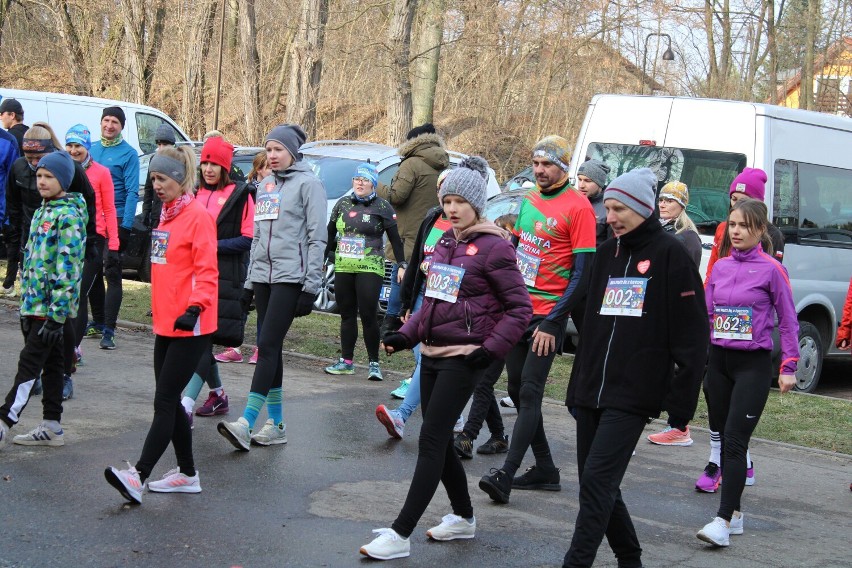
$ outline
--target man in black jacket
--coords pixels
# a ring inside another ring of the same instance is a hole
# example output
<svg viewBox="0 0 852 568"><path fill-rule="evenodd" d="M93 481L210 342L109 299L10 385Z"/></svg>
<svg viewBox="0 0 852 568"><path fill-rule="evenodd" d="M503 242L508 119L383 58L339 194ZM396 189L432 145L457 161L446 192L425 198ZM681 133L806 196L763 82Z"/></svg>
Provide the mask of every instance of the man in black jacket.
<svg viewBox="0 0 852 568"><path fill-rule="evenodd" d="M563 562L565 567L591 566L604 535L622 567L641 567L641 548L619 487L636 444L649 417L658 417L664 405L670 414L687 423L694 415L709 342L709 330L702 283L696 268L683 246L672 236L664 232L654 212L657 175L645 168L624 173L610 183L604 195L608 223L616 237L605 242L596 252L591 271L585 322L568 387L566 404L577 421L577 454L580 482L579 511L571 544Z"/></svg>

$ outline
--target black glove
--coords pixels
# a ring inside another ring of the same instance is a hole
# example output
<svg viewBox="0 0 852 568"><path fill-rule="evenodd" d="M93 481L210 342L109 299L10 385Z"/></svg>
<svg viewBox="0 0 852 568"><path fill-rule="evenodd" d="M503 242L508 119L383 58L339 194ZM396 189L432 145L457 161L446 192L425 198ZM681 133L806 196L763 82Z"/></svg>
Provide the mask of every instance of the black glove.
<svg viewBox="0 0 852 568"><path fill-rule="evenodd" d="M483 347L478 347L476 350L465 356L464 361L468 366L478 370L487 368L493 360L492 355Z"/></svg>
<svg viewBox="0 0 852 568"><path fill-rule="evenodd" d="M52 347L58 343L63 338L63 324L47 318L38 333L45 345Z"/></svg>
<svg viewBox="0 0 852 568"><path fill-rule="evenodd" d="M120 267L121 263L121 253L118 251L112 250L107 251L107 256L105 260L104 269L108 271L114 270Z"/></svg>
<svg viewBox="0 0 852 568"><path fill-rule="evenodd" d="M118 231L119 234L120 248L122 251L128 246L130 238L131 238L132 230L123 226L119 226Z"/></svg>
<svg viewBox="0 0 852 568"><path fill-rule="evenodd" d="M334 265L336 256L334 251L328 253L325 260L325 264L328 265Z"/></svg>
<svg viewBox="0 0 852 568"><path fill-rule="evenodd" d="M309 315L312 311L314 307L314 303L317 295L302 290L296 304L295 317L301 317Z"/></svg>
<svg viewBox="0 0 852 568"><path fill-rule="evenodd" d="M382 341L385 347L391 347L395 352L410 348L408 341L404 335L397 332L386 334Z"/></svg>
<svg viewBox="0 0 852 568"><path fill-rule="evenodd" d="M244 289L241 297L239 300L240 304L243 314L247 314L254 309L253 301L254 295L253 289Z"/></svg>
<svg viewBox="0 0 852 568"><path fill-rule="evenodd" d="M174 330L193 331L201 311L200 307L194 305L187 308L186 312L175 320L174 325Z"/></svg>

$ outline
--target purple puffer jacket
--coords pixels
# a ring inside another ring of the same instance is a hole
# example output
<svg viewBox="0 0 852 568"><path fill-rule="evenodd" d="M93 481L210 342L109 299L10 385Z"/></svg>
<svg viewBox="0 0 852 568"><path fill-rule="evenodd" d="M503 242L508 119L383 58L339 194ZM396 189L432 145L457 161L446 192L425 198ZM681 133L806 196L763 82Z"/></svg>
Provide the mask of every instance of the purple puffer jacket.
<svg viewBox="0 0 852 568"><path fill-rule="evenodd" d="M457 240L452 229L448 230L437 243L431 262L457 266L465 269L456 303L426 297L421 307L400 330L412 346L421 343L437 346L466 345L482 345L494 358L503 359L525 331L532 316L531 300L517 266L514 247L503 236L505 232L489 221L473 226L461 233Z"/></svg>

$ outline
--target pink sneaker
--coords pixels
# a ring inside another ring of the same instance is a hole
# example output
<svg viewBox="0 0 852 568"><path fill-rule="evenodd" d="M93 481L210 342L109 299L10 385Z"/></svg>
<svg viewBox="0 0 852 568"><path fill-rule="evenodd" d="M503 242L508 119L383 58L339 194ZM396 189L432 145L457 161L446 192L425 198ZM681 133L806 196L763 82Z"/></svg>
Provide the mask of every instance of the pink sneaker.
<svg viewBox="0 0 852 568"><path fill-rule="evenodd" d="M196 415L203 416L213 416L227 414L229 411L229 403L228 396L223 392L221 396L212 391L210 391L208 398L202 406L195 410Z"/></svg>
<svg viewBox="0 0 852 568"><path fill-rule="evenodd" d="M674 446L689 446L693 444L693 440L691 438L688 425L686 430L682 431L675 428L669 427L658 433L654 434L648 436L648 440L652 443L659 445Z"/></svg>
<svg viewBox="0 0 852 568"><path fill-rule="evenodd" d="M695 486L697 491L711 493L715 493L720 485L722 475L721 468L716 464L709 461L702 474L696 482Z"/></svg>
<svg viewBox="0 0 852 568"><path fill-rule="evenodd" d="M243 357L239 349L235 348L229 348L214 356L214 359L219 362L228 363L243 363Z"/></svg>
<svg viewBox="0 0 852 568"><path fill-rule="evenodd" d="M255 365L257 364L258 356L258 349L259 348L255 347L253 353L249 359L248 363L251 364Z"/></svg>

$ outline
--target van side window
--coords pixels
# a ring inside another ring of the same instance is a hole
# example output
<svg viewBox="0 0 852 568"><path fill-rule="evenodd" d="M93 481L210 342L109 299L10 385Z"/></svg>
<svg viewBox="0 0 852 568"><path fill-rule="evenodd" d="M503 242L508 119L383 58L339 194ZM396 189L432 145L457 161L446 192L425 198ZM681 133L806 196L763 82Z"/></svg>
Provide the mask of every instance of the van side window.
<svg viewBox="0 0 852 568"><path fill-rule="evenodd" d="M143 154L153 153L156 149L155 134L158 127L162 124L166 124L171 127L170 123L158 116L140 112L136 112L136 118L137 132L140 149ZM173 129L177 143L187 141L179 132Z"/></svg>
<svg viewBox="0 0 852 568"><path fill-rule="evenodd" d="M784 160L777 160L775 166L775 184L774 215L777 226L798 227L800 237L810 241L817 240L825 242L852 244L852 170Z"/></svg>

